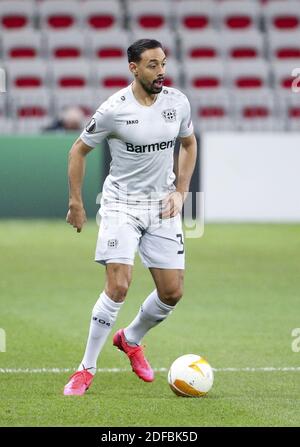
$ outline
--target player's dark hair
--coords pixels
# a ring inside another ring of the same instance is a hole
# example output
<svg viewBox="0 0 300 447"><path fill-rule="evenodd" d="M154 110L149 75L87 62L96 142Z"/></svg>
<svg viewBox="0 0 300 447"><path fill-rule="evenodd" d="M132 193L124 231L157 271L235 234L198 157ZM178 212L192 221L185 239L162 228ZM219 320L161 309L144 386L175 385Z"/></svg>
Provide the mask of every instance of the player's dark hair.
<svg viewBox="0 0 300 447"><path fill-rule="evenodd" d="M145 51L149 49L159 48L163 49L162 44L158 41L154 39L140 39L136 41L127 49L128 62L139 62L141 59L141 54Z"/></svg>

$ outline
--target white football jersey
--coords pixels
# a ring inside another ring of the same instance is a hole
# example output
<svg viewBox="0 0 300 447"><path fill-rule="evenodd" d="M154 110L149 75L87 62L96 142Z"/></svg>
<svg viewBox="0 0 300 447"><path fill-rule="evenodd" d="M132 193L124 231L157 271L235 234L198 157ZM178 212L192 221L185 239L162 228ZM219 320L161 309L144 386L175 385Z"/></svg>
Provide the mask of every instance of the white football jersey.
<svg viewBox="0 0 300 447"><path fill-rule="evenodd" d="M173 156L176 138L190 136L193 132L190 104L186 96L177 89L164 87L154 103L150 106L144 106L138 102L133 93L131 84L108 98L98 109L80 136L81 140L90 147L94 147L106 138L110 148L112 160L110 166L110 170L103 187L103 199L112 199L127 200L129 195L133 200L139 198L152 201L160 200L175 189L174 183L175 177L173 170Z"/></svg>

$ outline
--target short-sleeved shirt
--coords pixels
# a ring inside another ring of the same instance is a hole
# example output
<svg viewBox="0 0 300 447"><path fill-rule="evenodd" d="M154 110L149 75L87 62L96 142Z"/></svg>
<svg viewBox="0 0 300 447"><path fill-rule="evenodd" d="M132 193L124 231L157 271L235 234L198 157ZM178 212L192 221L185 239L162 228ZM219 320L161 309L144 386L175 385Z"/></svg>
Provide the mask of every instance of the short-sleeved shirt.
<svg viewBox="0 0 300 447"><path fill-rule="evenodd" d="M193 129L190 104L186 96L175 88L164 87L157 97L156 101L150 106L144 106L139 103L133 93L131 85L114 94L100 106L80 136L81 140L90 147L94 147L106 138L108 142L112 158L109 174L104 182L103 191L105 199L124 198L140 198L151 201L160 200L175 189L174 183L175 177L173 170L173 156L175 144L177 137L186 137L192 135Z"/></svg>

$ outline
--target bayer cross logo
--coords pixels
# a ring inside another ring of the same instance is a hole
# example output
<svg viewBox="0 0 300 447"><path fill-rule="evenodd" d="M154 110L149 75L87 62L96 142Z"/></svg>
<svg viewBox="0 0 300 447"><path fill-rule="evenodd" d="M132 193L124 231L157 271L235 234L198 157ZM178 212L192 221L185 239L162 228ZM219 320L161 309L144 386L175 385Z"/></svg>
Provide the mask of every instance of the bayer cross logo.
<svg viewBox="0 0 300 447"><path fill-rule="evenodd" d="M162 112L162 115L166 122L175 122L176 120L176 110L174 109L167 109Z"/></svg>
<svg viewBox="0 0 300 447"><path fill-rule="evenodd" d="M117 248L118 244L118 240L116 239L112 239L108 240L108 244L107 242L108 247L113 248Z"/></svg>

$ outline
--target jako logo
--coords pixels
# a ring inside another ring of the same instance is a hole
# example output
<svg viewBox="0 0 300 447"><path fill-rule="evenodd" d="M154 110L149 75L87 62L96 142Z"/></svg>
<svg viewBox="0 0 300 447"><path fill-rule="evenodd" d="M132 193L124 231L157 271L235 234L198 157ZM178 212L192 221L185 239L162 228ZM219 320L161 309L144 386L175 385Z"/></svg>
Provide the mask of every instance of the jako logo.
<svg viewBox="0 0 300 447"><path fill-rule="evenodd" d="M127 120L126 123L127 125L132 124L138 124L139 121L137 120Z"/></svg>
<svg viewBox="0 0 300 447"><path fill-rule="evenodd" d="M165 149L174 147L176 142L176 138L173 139L168 141L164 141L159 143L155 143L147 145L135 145L128 143L126 143L126 147L128 152L132 152L141 153L157 151L161 150L165 150Z"/></svg>

